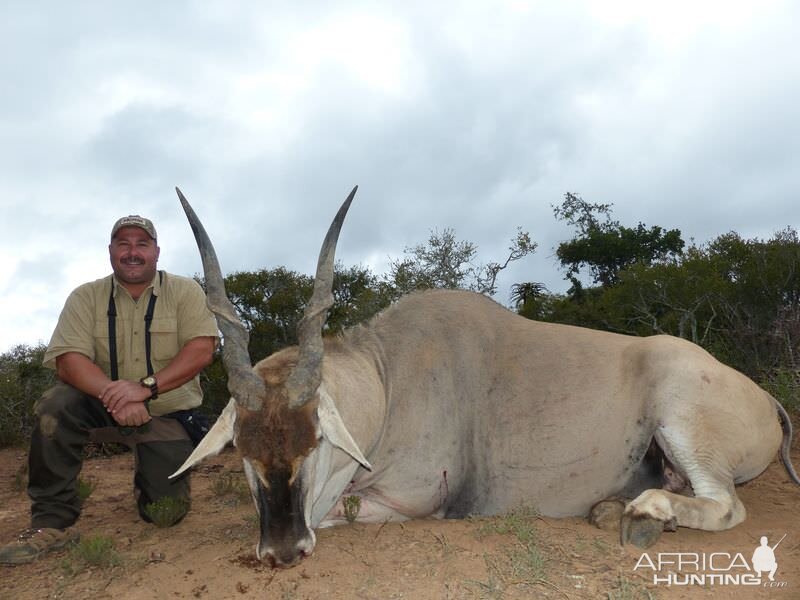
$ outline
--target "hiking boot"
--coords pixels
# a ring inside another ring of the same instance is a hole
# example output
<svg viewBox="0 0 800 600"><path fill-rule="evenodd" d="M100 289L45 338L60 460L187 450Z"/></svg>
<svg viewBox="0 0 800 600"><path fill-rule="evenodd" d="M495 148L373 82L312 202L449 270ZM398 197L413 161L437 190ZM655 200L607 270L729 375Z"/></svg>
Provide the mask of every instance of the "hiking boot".
<svg viewBox="0 0 800 600"><path fill-rule="evenodd" d="M0 564L7 565L17 565L29 563L48 552L61 549L72 543L76 543L80 537L78 532L71 529L64 530L48 528L40 529L27 529L20 534L17 540L6 545L0 549Z"/></svg>

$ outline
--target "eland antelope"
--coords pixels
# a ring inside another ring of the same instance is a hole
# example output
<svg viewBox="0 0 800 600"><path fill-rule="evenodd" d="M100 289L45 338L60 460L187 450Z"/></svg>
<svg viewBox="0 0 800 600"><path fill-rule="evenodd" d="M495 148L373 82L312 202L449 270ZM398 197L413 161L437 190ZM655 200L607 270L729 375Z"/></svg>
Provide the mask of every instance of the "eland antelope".
<svg viewBox="0 0 800 600"><path fill-rule="evenodd" d="M482 295L459 290L412 293L366 323L328 340L321 333L331 305L335 245L355 188L337 213L320 252L313 294L298 330L299 346L284 349L252 366L247 350L248 336L225 292L222 273L208 234L179 189L178 194L196 238L204 266L208 300L224 338L223 355L232 398L214 426L176 475L233 442L239 451L261 524L256 556L278 566L293 566L315 549L314 529L344 522L343 496L360 497L359 520L370 522L419 518L498 514L524 504L548 516L586 515L597 502L622 493L632 498L621 517L621 540L645 547L656 542L666 525L721 531L743 522L746 512L733 486L760 475L779 450L793 481L800 483L788 457L792 425L781 406L747 377L726 366L692 343L670 336L635 337L524 319ZM691 486L693 496L673 492L675 478Z"/></svg>

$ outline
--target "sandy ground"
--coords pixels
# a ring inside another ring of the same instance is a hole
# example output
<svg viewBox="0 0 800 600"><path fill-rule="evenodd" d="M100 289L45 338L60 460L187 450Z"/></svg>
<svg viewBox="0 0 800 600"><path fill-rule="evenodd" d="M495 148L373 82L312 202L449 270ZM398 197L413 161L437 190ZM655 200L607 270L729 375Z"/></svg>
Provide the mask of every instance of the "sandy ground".
<svg viewBox="0 0 800 600"><path fill-rule="evenodd" d="M511 522L501 518L452 521L425 520L374 525L356 523L318 531L318 548L299 567L275 571L257 561L254 553L257 525L251 500L224 489L226 482L243 482L241 463L231 448L218 457L208 461L193 473L193 510L184 522L164 530L139 521L132 496L132 459L130 454L87 460L81 477L95 484L77 527L84 538L100 535L113 540L120 564L110 567L87 566L71 551L53 553L28 566L0 567L0 600L63 598L165 599L172 598L240 599L255 598L300 599L332 598L395 599L548 598L585 599L684 598L773 598L783 600L800 599L800 487L793 485L777 460L760 478L738 488L749 515L746 522L730 531L713 533L684 529L666 534L647 554L650 559L676 557L665 553L694 553L713 558L715 567L725 570L739 552L748 563L763 534L773 543L787 534L775 552L778 565L775 587L712 584L684 586L654 583L652 568L633 569L642 559L642 550L619 546L616 533L598 530L581 519L530 518L521 522L534 528L533 543L502 529ZM28 502L18 475L26 460L24 449L0 451L0 541L7 542L28 525ZM800 466L800 444L795 438L793 461ZM704 573L689 565L680 573ZM730 573L747 573L737 566ZM654 574L666 578L666 569Z"/></svg>

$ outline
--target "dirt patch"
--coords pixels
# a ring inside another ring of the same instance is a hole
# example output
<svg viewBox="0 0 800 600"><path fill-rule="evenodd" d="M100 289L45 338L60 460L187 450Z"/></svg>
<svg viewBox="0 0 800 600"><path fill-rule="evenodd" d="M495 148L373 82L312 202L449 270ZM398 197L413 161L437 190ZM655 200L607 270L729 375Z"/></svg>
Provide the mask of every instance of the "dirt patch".
<svg viewBox="0 0 800 600"><path fill-rule="evenodd" d="M30 565L0 568L0 600L21 600L49 598L122 598L134 600L177 598L238 599L258 598L307 599L408 599L536 598L613 599L774 598L785 600L800 598L800 488L792 484L777 460L759 479L738 488L749 515L745 523L729 531L713 533L684 529L668 534L647 554L655 562L659 553L741 553L748 563L763 534L773 543L787 534L775 553L779 568L775 579L782 587L715 585L670 586L653 583L653 570L635 567L643 552L618 545L616 533L599 530L580 519L521 518L514 522L501 518L452 521L423 520L375 525L355 524L318 531L316 552L295 569L273 570L257 560L253 552L258 528L253 506L236 483L243 480L241 463L234 449L202 465L192 476L193 509L184 521L171 529L158 529L139 520L132 494L132 455L87 460L81 478L95 484L77 527L84 537L100 535L112 539L120 560L116 567L86 567L68 552L53 553ZM4 543L28 525L29 504L17 474L27 459L23 450L0 451L0 542ZM723 554L715 555L716 565L726 567ZM796 438L794 460L800 465Z"/></svg>

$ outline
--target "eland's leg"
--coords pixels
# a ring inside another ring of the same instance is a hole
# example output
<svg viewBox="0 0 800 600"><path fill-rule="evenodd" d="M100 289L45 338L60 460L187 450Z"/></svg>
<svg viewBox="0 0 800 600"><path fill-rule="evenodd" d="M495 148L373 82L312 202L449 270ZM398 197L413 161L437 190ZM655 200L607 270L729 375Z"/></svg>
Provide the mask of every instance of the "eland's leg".
<svg viewBox="0 0 800 600"><path fill-rule="evenodd" d="M694 491L694 498L661 489L648 489L628 504L624 512L621 523L621 541L643 547L648 547L657 541L665 527L669 529L678 526L713 531L725 530L742 522L746 516L746 509L735 493L733 467L722 449L713 445L711 438L699 439L691 433L702 429L662 427L656 434L656 441L680 475L688 480Z"/></svg>

